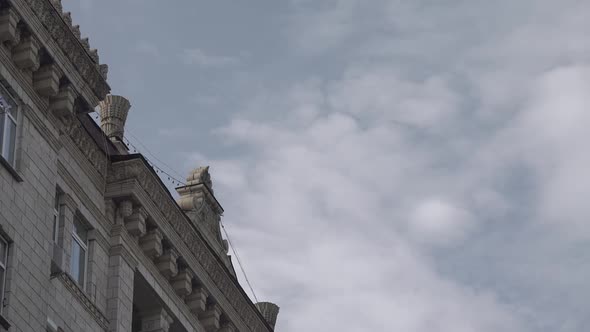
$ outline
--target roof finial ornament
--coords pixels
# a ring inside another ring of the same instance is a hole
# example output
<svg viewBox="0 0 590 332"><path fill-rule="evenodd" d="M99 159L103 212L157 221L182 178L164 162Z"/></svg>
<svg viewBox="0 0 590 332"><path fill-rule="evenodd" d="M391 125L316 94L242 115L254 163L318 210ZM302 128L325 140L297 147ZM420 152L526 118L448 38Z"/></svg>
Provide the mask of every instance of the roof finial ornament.
<svg viewBox="0 0 590 332"><path fill-rule="evenodd" d="M197 184L201 183L206 185L208 189L212 191L213 193L212 182L211 177L209 171L210 166L205 166L203 167L199 167L195 169L191 172L187 178L187 184L190 185Z"/></svg>

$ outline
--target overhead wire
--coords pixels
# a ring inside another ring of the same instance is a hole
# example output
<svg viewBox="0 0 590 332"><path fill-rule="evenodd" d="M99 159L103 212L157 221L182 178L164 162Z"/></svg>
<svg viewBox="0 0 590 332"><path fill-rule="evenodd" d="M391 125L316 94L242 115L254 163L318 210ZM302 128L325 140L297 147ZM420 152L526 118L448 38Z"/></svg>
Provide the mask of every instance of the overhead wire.
<svg viewBox="0 0 590 332"><path fill-rule="evenodd" d="M248 278L236 248L233 244L225 227L223 223L220 220L220 224L223 231L225 235L229 245L231 248L234 255L235 256L241 271L248 286L256 302L260 302L259 301L255 293L251 283Z"/></svg>
<svg viewBox="0 0 590 332"><path fill-rule="evenodd" d="M245 281L256 302L259 302L253 287L247 275L243 264L236 248L232 241L226 228L222 221L220 219L220 225L239 266ZM175 176L165 170L149 158L144 155L143 156L151 167L155 170L157 174L163 174L173 184L178 184L186 187L186 182L180 180ZM164 165L173 173L182 178L182 176L170 166L161 160L144 145L136 136L129 132L129 135L134 138L137 144L141 145L155 160ZM124 136L122 142L132 148L135 153L141 153L139 148L134 144L133 144L129 138ZM98 121L100 121L100 117L98 115L94 118ZM163 176L159 177L163 180Z"/></svg>

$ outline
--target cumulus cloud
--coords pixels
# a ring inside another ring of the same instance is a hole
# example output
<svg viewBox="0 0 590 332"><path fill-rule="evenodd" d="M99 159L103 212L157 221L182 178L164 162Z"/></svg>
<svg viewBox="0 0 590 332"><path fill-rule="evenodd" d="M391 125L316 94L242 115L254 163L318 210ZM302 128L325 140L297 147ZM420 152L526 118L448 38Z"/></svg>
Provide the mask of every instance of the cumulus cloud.
<svg viewBox="0 0 590 332"><path fill-rule="evenodd" d="M364 2L345 0L318 2L294 1L295 14L287 33L308 56L339 56L342 68L340 76L295 82L284 88L271 86L246 101L246 109L215 134L249 152L242 158L212 160L212 164L234 174L221 182L220 193L228 204L226 218L250 264L251 278L265 297L270 297L283 306L278 328L286 331L315 330L378 331L573 331L588 328L585 296L560 296L570 287L589 291L582 278L558 273L560 269L576 270L577 275L590 276L590 271L565 258L581 246L585 237L568 234L587 232L585 197L589 195L583 171L589 167L584 148L587 140L588 66L570 64L588 51L577 43L587 27L578 14L568 21L573 7L541 1L534 6L504 2L500 5L458 2L441 6L393 1ZM547 41L542 34L556 26L563 21L570 45L564 57L563 40ZM540 253L560 263L549 264L536 256ZM533 49L525 41L545 40ZM367 22L369 13L378 13Z"/></svg>
<svg viewBox="0 0 590 332"><path fill-rule="evenodd" d="M260 299L277 302L282 308L276 331L308 331L575 332L590 330L590 286L588 206L589 132L586 128L589 119L590 2L572 0L470 1L328 0L292 0L280 5L256 8L265 19L246 21L236 19L236 26L263 25L251 45L249 66L237 66L244 56L215 55L199 48L187 50L163 72L180 86L164 86L156 78L152 105L162 101L167 88L181 95L195 80L194 71L186 71L186 64L201 68L239 67L241 73L225 74L199 85L200 98L183 107L175 97L171 109L191 126L186 139L160 132L161 151L184 144L173 165L210 165L216 194L226 210L224 220ZM243 33L226 43L243 47ZM159 6L152 19L142 16L149 24L163 17ZM168 17L181 17L175 6L167 6ZM196 31L172 24L180 35ZM215 128L208 138L196 127ZM195 112L195 103L208 112ZM137 100L151 97L143 91ZM159 26L155 33L168 33Z"/></svg>

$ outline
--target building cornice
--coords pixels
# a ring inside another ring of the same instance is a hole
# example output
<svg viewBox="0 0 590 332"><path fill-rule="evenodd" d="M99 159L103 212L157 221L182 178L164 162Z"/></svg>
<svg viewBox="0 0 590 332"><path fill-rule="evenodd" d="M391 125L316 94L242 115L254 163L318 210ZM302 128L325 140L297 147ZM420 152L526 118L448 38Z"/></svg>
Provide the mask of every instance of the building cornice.
<svg viewBox="0 0 590 332"><path fill-rule="evenodd" d="M81 93L86 96L90 105L94 106L108 94L110 87L101 73L100 65L96 61L98 56L90 55L96 52L90 50L86 39L82 39L73 32L78 30L72 26L70 13L63 13L52 4L50 0L8 0L16 8L30 26L39 34L39 38L52 56L59 60L60 65L64 67L64 72L76 87L81 89Z"/></svg>
<svg viewBox="0 0 590 332"><path fill-rule="evenodd" d="M252 331L272 331L271 327L266 322L239 284L237 280L230 272L219 256L207 242L204 236L181 210L157 176L139 156L130 155L119 161L114 160L111 170L108 175L107 196L109 196L109 189L112 185L115 191L121 192L124 186L131 189L135 183L140 186L162 215L163 219L168 222L175 234L185 245L207 275L209 279L229 303L232 308L240 317L242 322Z"/></svg>

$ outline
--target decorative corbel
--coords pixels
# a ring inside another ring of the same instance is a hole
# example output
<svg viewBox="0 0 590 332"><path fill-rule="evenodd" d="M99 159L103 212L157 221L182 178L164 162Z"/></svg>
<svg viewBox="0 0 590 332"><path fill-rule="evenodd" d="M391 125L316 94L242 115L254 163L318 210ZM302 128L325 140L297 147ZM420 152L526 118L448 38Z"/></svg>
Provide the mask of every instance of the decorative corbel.
<svg viewBox="0 0 590 332"><path fill-rule="evenodd" d="M178 272L177 276L172 279L172 285L178 296L183 299L192 292L192 279L193 275L191 271L187 268L186 268Z"/></svg>
<svg viewBox="0 0 590 332"><path fill-rule="evenodd" d="M19 20L18 14L16 12L12 7L4 8L0 13L0 42L9 42L14 43L17 38L18 31L17 27Z"/></svg>
<svg viewBox="0 0 590 332"><path fill-rule="evenodd" d="M202 313L199 317L201 323L207 332L217 332L220 327L220 319L222 312L221 308L215 303L208 306L206 311Z"/></svg>
<svg viewBox="0 0 590 332"><path fill-rule="evenodd" d="M142 207L140 207L135 209L131 215L125 219L125 226L129 234L139 237L143 236L146 232L146 219L148 215L146 210Z"/></svg>
<svg viewBox="0 0 590 332"><path fill-rule="evenodd" d="M37 70L39 67L39 63L40 59L39 55L40 45L38 41L30 34L26 36L23 36L18 44L12 49L12 56L13 60L18 67L22 69L27 69L33 71Z"/></svg>
<svg viewBox="0 0 590 332"><path fill-rule="evenodd" d="M54 63L49 63L41 66L37 71L33 73L33 85L36 91L40 94L45 97L52 97L56 95L59 91L59 87L60 79L63 74L60 68Z"/></svg>
<svg viewBox="0 0 590 332"><path fill-rule="evenodd" d="M194 315L198 316L205 312L206 308L207 300L209 293L201 286L193 288L192 293L185 298L185 301L190 310Z"/></svg>
<svg viewBox="0 0 590 332"><path fill-rule="evenodd" d="M67 84L60 87L59 91L55 97L51 98L50 103L50 109L54 114L55 116L59 118L74 114L74 106L76 97L76 93L71 85Z"/></svg>
<svg viewBox="0 0 590 332"><path fill-rule="evenodd" d="M168 279L175 277L178 273L177 258L178 260L178 253L175 248L170 248L165 250L163 254L156 260L156 265L161 274Z"/></svg>
<svg viewBox="0 0 590 332"><path fill-rule="evenodd" d="M229 322L225 322L217 332L236 332L238 331L235 325L232 323L228 321Z"/></svg>
<svg viewBox="0 0 590 332"><path fill-rule="evenodd" d="M149 231L143 236L140 239L139 244L145 255L149 257L150 259L154 259L161 256L163 252L162 242L163 236L159 229L156 228Z"/></svg>

